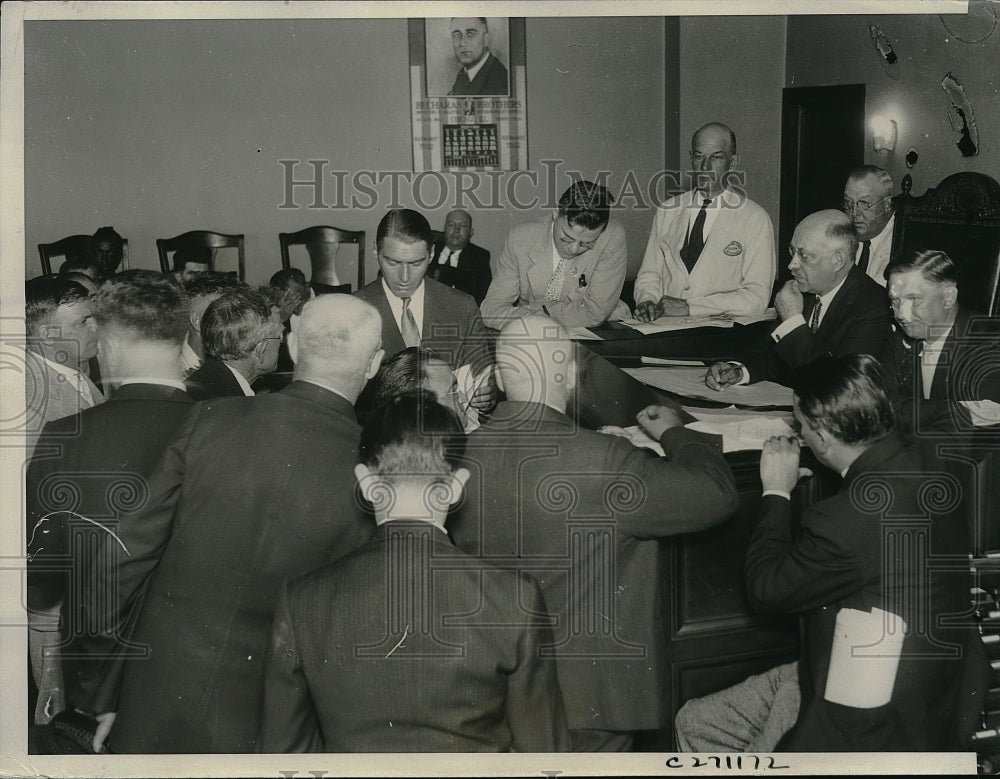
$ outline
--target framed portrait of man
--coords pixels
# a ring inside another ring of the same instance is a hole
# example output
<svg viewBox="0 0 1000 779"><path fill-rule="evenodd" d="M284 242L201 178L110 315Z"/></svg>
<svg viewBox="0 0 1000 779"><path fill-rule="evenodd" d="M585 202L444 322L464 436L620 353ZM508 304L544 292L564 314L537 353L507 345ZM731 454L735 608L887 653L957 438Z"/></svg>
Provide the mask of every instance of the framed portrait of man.
<svg viewBox="0 0 1000 779"><path fill-rule="evenodd" d="M456 17L426 19L425 54L427 85L427 96L432 97L465 96L509 96L511 92L510 81L510 23L507 17Z"/></svg>

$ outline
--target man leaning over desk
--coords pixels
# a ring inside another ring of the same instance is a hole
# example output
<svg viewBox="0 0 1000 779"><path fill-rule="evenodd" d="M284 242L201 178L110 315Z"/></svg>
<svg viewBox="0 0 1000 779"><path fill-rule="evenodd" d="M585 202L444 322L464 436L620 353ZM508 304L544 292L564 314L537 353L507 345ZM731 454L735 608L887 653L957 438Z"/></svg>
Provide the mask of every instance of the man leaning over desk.
<svg viewBox="0 0 1000 779"><path fill-rule="evenodd" d="M789 249L791 256L789 267L793 278L784 284L775 297L775 306L780 322L765 340L748 351L741 362L720 362L711 366L705 378L706 385L717 390L728 385L770 380L786 384L793 369L826 355L838 356L855 353L880 354L889 336L890 315L886 291L853 263L858 242L855 228L849 217L837 210L825 210L809 215L796 226Z"/></svg>
<svg viewBox="0 0 1000 779"><path fill-rule="evenodd" d="M670 199L657 209L644 258L635 282L636 318L648 322L664 316L694 316L727 313L734 315L758 315L766 309L776 274L776 259L772 223L764 209L731 186L735 177L730 173L738 163L735 133L723 123L709 123L697 130L692 138L691 151L693 189Z"/></svg>

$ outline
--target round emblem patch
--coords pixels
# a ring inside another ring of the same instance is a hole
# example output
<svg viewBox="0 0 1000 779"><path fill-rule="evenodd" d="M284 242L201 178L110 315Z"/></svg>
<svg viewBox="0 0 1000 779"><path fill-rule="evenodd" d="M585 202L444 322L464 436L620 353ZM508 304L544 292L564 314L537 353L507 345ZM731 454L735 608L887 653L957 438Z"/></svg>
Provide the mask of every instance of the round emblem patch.
<svg viewBox="0 0 1000 779"><path fill-rule="evenodd" d="M742 252L742 246L740 242L736 241L732 241L723 250L725 255L732 257L740 255Z"/></svg>

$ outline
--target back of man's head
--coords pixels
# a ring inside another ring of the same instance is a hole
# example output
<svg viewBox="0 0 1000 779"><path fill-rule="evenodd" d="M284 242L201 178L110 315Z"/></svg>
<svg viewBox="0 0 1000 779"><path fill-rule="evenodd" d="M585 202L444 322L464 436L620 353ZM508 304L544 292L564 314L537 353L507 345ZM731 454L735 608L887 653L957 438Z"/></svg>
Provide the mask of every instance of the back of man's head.
<svg viewBox="0 0 1000 779"><path fill-rule="evenodd" d="M443 362L442 358L430 349L419 347L409 347L384 360L371 384L372 396L372 405L377 406L396 396L419 389L425 389L428 378L427 367L433 361Z"/></svg>
<svg viewBox="0 0 1000 779"><path fill-rule="evenodd" d="M390 482L402 478L416 478L434 481L445 478L460 466L465 447L465 437L460 423L453 413L436 402L432 393L418 389L393 396L377 407L363 428L359 445L359 460L377 475Z"/></svg>
<svg viewBox="0 0 1000 779"><path fill-rule="evenodd" d="M853 222L847 215L840 211L831 209L820 212L827 221L825 233L830 242L833 251L840 251L849 265L853 265L858 245L858 234Z"/></svg>
<svg viewBox="0 0 1000 779"><path fill-rule="evenodd" d="M433 245L432 230L426 218L417 211L410 209L394 209L386 213L379 223L376 233L376 251L381 251L385 238L394 238L408 244L420 241L426 242L428 249Z"/></svg>
<svg viewBox="0 0 1000 779"><path fill-rule="evenodd" d="M254 289L246 288L229 290L212 301L206 309L201 322L202 343L205 354L225 362L244 359L264 339L276 330L276 324L271 315L271 307L266 298Z"/></svg>
<svg viewBox="0 0 1000 779"><path fill-rule="evenodd" d="M558 203L558 214L565 217L570 225L582 227L589 230L602 229L607 225L610 217L610 208L615 199L606 188L593 182L582 180L573 183L561 196Z"/></svg>
<svg viewBox="0 0 1000 779"><path fill-rule="evenodd" d="M87 300L89 296L87 289L77 282L57 276L40 276L25 282L25 301L26 333L29 338L37 338L42 336L42 328L51 323L53 314L59 306Z"/></svg>
<svg viewBox="0 0 1000 779"><path fill-rule="evenodd" d="M156 342L180 347L186 333L189 309L188 299L182 287L174 278L155 271L136 270L124 276L117 276L101 288L95 299L94 319L104 332L112 332L129 341L151 343Z"/></svg>
<svg viewBox="0 0 1000 779"><path fill-rule="evenodd" d="M881 365L876 358L865 354L851 354L835 358L827 356L799 368L793 374L792 384L799 413L813 429L824 430L841 444L865 449L892 431L895 423L895 415L889 398Z"/></svg>
<svg viewBox="0 0 1000 779"><path fill-rule="evenodd" d="M304 272L297 268L291 267L292 268L282 269L273 274L268 283L269 286L282 290L288 289L291 286L295 286L305 288L307 283Z"/></svg>
<svg viewBox="0 0 1000 779"><path fill-rule="evenodd" d="M540 403L565 413L576 384L576 366L572 342L564 328L550 318L533 315L509 321L503 328L497 340L496 363L501 386L508 398L514 401Z"/></svg>
<svg viewBox="0 0 1000 779"><path fill-rule="evenodd" d="M289 343L295 363L295 379L310 379L333 386L353 403L369 378L377 372L379 360L375 356L381 352L381 317L373 306L350 295L333 293L317 297L304 305L298 326L289 337Z"/></svg>

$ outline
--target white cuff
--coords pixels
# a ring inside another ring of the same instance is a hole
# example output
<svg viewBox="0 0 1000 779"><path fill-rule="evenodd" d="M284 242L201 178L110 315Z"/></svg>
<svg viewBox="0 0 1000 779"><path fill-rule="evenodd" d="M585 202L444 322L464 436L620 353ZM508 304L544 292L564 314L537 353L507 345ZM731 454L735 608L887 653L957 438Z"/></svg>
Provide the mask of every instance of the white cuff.
<svg viewBox="0 0 1000 779"><path fill-rule="evenodd" d="M771 334L772 339L776 343L794 330L801 326L805 326L806 322L802 314L797 314L790 317L779 324Z"/></svg>
<svg viewBox="0 0 1000 779"><path fill-rule="evenodd" d="M780 490L767 490L762 493L762 498L772 495L778 496L790 501L791 498L790 493Z"/></svg>

